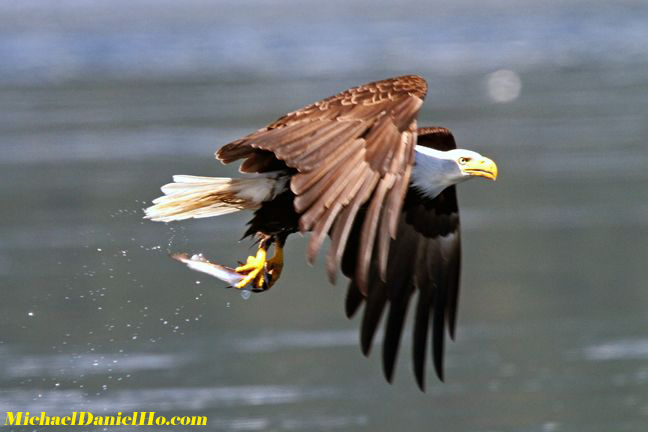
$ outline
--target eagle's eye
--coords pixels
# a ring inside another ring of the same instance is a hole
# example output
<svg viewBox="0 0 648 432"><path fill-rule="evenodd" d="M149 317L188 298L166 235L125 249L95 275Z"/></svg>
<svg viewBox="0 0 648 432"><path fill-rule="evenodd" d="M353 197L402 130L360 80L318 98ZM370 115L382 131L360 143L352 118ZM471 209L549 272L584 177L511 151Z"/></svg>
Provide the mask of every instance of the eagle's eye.
<svg viewBox="0 0 648 432"><path fill-rule="evenodd" d="M465 157L461 157L460 159L459 157L459 161L458 159L459 164L463 165L470 161L470 158Z"/></svg>

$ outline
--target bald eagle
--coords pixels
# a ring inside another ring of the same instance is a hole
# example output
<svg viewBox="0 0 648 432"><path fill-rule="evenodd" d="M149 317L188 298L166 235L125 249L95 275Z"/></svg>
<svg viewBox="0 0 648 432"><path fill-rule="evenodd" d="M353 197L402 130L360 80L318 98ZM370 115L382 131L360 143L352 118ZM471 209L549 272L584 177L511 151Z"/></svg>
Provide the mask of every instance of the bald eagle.
<svg viewBox="0 0 648 432"><path fill-rule="evenodd" d="M219 149L215 155L224 165L241 160L240 171L249 175L236 179L175 175L174 182L161 187L164 195L153 201L154 205L145 210L147 219L164 222L221 215L242 210L255 211L244 236L255 237L259 243L258 253L234 269L212 263L199 255L175 254L175 258L187 264L190 268L210 274L240 289L263 292L278 282L283 266L283 247L289 234L311 232L305 257L312 264L327 235L330 239L326 262L327 277L334 283L339 269L350 280L346 300L346 314L350 319L364 303L360 340L363 353L367 356L383 312L387 313L383 346L383 368L386 379L391 382L407 310L411 299L417 294L413 334L413 367L418 386L424 391L427 339L431 339L433 362L437 376L443 381L443 358L445 331L454 339L460 274L460 239L456 184L475 177L496 180L497 168L493 161L473 151L457 149L451 131L441 127L418 128L416 119L427 91L427 84L422 77L410 75L374 82L355 87L282 116L274 122ZM267 257L269 247L274 247L274 256Z"/></svg>

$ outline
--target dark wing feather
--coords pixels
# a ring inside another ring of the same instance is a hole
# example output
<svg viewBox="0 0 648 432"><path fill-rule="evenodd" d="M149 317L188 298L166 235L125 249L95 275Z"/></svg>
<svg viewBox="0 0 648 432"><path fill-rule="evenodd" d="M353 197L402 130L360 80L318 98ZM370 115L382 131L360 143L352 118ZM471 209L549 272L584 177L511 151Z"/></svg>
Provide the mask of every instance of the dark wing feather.
<svg viewBox="0 0 648 432"><path fill-rule="evenodd" d="M444 331L447 325L449 335L454 336L457 302L459 289L460 249L459 219L455 187L449 187L434 199L426 198L414 189L409 189L397 225L397 235L391 240L387 262L387 273L385 281L375 277L371 279L361 329L361 344L365 354L369 352L371 343L385 309L389 308L383 345L383 368L387 379L391 381L410 299L418 291L413 336L413 357L415 377L420 388L424 389L427 342L431 332L432 357L437 375L443 380ZM349 317L360 307L363 298L358 290L352 266L359 247L359 228L354 226L343 260L342 271L352 279L347 296L346 310ZM443 151L455 148L453 137L446 128L425 128L418 131L418 145L426 145ZM372 275L377 271L379 255L375 254L370 270Z"/></svg>
<svg viewBox="0 0 648 432"><path fill-rule="evenodd" d="M418 76L402 76L353 88L286 115L262 129L223 147L217 153L217 158L225 163L245 159L240 169L245 172L266 172L274 161L266 156L268 152L297 172L292 176L290 187L296 197L294 201L295 210L300 214L299 227L302 232L312 231L307 256L309 262L313 261L327 234L331 234L332 241L327 263L329 278L333 281L352 226L357 220L359 210L367 206L360 233L355 273L356 283L362 293L366 294L370 276L369 268L375 253L380 255L377 270L381 278L385 280L388 251L391 239L395 236L397 223L410 175L416 140L416 117L427 90L426 82Z"/></svg>

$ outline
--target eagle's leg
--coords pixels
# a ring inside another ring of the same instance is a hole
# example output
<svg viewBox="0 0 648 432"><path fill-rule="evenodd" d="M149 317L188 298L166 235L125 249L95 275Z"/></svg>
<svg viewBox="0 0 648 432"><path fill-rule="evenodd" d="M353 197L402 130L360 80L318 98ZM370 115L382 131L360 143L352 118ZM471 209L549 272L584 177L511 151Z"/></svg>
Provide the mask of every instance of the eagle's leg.
<svg viewBox="0 0 648 432"><path fill-rule="evenodd" d="M267 261L266 270L266 281L269 288L273 286L279 278L281 274L283 267L283 246L284 242L278 239L274 244L275 251L273 257Z"/></svg>
<svg viewBox="0 0 648 432"><path fill-rule="evenodd" d="M236 268L235 271L245 277L234 286L237 288L243 288L253 282L253 290L258 291L269 289L279 279L283 266L283 253L282 246L285 240L261 233L260 236L259 247L256 256L248 256L246 263ZM274 243L275 247L275 252L273 257L268 260L267 255L268 248Z"/></svg>

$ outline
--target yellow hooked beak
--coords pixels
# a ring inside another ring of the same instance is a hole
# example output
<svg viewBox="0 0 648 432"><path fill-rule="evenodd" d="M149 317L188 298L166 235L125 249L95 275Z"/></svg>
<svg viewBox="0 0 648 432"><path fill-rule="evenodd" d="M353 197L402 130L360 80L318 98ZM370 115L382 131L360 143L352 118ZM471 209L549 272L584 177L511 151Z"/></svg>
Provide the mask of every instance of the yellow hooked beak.
<svg viewBox="0 0 648 432"><path fill-rule="evenodd" d="M497 166L494 161L490 159L485 157L479 158L473 158L468 161L464 164L460 166L462 171L466 174L473 176L479 176L484 177L491 180L496 180L498 174L498 170Z"/></svg>

